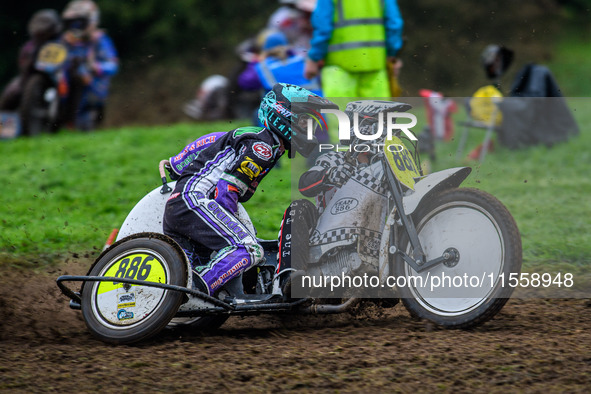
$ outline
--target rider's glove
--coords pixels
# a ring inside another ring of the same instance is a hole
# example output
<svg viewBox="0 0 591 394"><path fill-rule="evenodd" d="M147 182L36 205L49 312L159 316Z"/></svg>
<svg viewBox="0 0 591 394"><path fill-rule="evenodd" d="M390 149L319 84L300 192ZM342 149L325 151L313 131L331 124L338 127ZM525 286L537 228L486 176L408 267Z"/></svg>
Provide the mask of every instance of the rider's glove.
<svg viewBox="0 0 591 394"><path fill-rule="evenodd" d="M179 179L180 177L180 175L175 172L170 165L171 164L165 164L164 167L167 171L171 180L175 181Z"/></svg>
<svg viewBox="0 0 591 394"><path fill-rule="evenodd" d="M329 168L326 174L326 179L328 184L339 187L348 181L355 173L355 167L347 163L343 164Z"/></svg>

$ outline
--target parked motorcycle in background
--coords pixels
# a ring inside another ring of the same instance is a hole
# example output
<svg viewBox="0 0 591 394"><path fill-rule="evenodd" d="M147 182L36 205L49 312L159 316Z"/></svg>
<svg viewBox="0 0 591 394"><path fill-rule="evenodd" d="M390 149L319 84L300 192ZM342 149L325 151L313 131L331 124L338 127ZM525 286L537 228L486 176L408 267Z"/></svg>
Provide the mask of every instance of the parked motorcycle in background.
<svg viewBox="0 0 591 394"><path fill-rule="evenodd" d="M64 65L67 61L68 52L65 46L58 41L45 44L39 51L35 60L32 74L24 86L22 98L19 110L24 135L34 136L43 132L56 131L60 126L60 96L66 93L64 84L60 87L60 81L64 81Z"/></svg>
<svg viewBox="0 0 591 394"><path fill-rule="evenodd" d="M56 74L67 57L67 52L59 42L59 36L62 26L59 14L53 9L43 9L36 12L29 21L27 28L30 39L20 49L18 59L19 74L9 82L0 97L0 106L4 125L7 119L11 119L14 128L10 134L3 137L14 137L21 133L27 135L35 135L42 131L50 129L57 116L57 79Z"/></svg>
<svg viewBox="0 0 591 394"><path fill-rule="evenodd" d="M32 136L45 132L54 132L66 124L74 124L79 111L83 93L89 82L85 78L89 75L87 59L79 56L73 56L65 44L59 40L45 44L39 51L35 63L33 72L24 87L23 94L19 111L21 118L23 134ZM96 124L98 115L93 115L92 124Z"/></svg>
<svg viewBox="0 0 591 394"><path fill-rule="evenodd" d="M35 14L30 24L29 29L32 38L21 51L20 60L20 75L11 82L0 97L0 109L14 112L2 113L20 122L22 134L32 136L47 131L53 132L64 126L86 131L95 129L104 116L105 103L108 95L111 77L117 73L119 68L117 52L112 41L103 30L98 28L99 18L99 9L92 0L73 0L66 6L61 19L55 10L42 10Z"/></svg>

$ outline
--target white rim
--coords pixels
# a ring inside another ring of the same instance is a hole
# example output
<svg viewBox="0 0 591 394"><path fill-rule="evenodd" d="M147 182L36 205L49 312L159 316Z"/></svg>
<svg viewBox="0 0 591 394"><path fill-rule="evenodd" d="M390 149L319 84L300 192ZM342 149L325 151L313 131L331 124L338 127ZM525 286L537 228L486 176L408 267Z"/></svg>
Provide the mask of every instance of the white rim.
<svg viewBox="0 0 591 394"><path fill-rule="evenodd" d="M454 201L438 207L427 215L417 226L420 241L428 261L442 255L447 248L455 248L459 253L459 261L453 266L439 265L420 274L413 270L409 265L405 263L405 275L409 281L409 276L418 277L415 282L408 287L412 295L421 306L430 312L442 316L458 316L471 312L488 300L496 289L499 275L503 270L505 263L505 247L500 227L491 214L479 205L463 201ZM409 244L407 253L411 253Z"/></svg>

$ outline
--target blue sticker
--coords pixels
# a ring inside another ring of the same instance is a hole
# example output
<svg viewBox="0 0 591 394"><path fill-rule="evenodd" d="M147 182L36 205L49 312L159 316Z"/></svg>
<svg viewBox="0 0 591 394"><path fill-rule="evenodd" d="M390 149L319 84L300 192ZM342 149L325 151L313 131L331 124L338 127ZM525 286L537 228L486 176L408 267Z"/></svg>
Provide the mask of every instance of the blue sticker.
<svg viewBox="0 0 591 394"><path fill-rule="evenodd" d="M120 309L117 314L118 321L119 320L126 320L133 319L134 315L134 313L133 312L129 312L124 309Z"/></svg>

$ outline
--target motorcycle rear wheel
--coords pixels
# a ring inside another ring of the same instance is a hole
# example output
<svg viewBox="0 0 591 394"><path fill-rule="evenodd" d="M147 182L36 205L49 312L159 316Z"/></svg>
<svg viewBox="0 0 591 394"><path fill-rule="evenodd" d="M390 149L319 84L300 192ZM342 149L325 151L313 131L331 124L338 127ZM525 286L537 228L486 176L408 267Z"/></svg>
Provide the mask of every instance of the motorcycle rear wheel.
<svg viewBox="0 0 591 394"><path fill-rule="evenodd" d="M414 317L427 319L446 328L471 328L482 324L494 317L503 307L514 289L506 284L510 274L521 272L522 251L520 234L513 217L500 201L493 196L480 190L468 188L457 188L441 192L425 200L412 215L422 247L426 255L426 261L439 257L446 251L457 251L456 260L439 265L419 274L410 267L399 255L396 259L393 272L397 278L404 277L405 286L398 285L399 293L405 307ZM411 255L411 248L407 234L403 230L399 248Z"/></svg>
<svg viewBox="0 0 591 394"><path fill-rule="evenodd" d="M161 331L175 315L184 298L184 294L177 291L171 291L149 286L131 285L114 282L86 282L82 288L81 295L82 301L81 306L83 318L88 328L94 336L105 342L116 344L128 344L147 339ZM187 286L187 267L183 254L165 239L151 238L126 239L116 244L102 255L91 270L89 276L121 277L180 286Z"/></svg>

